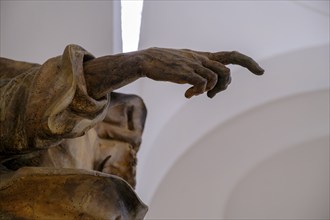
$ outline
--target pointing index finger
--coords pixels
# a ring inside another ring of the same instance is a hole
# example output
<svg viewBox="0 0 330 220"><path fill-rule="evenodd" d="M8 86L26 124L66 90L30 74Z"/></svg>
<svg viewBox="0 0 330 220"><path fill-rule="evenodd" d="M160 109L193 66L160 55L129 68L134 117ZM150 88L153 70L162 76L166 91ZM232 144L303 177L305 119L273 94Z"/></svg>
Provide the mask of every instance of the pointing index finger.
<svg viewBox="0 0 330 220"><path fill-rule="evenodd" d="M221 63L225 65L230 64L236 64L246 68L256 75L261 75L264 73L264 69L260 67L258 63L248 56L247 56L236 51L232 51L230 52L223 52L209 53L209 59L220 62Z"/></svg>

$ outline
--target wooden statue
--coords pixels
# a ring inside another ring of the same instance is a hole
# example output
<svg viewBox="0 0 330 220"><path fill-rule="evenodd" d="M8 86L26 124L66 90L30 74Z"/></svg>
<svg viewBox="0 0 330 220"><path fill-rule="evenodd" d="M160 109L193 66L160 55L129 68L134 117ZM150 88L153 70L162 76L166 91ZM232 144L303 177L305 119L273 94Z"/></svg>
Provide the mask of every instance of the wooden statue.
<svg viewBox="0 0 330 220"><path fill-rule="evenodd" d="M159 48L152 48L140 51L96 58L82 48L76 45L70 45L65 48L63 55L49 59L41 65L0 58L0 173L0 219L143 219L147 211L147 206L142 203L134 191L135 181L136 155L139 149L146 116L146 109L142 99L137 96L121 94L113 91L142 77L182 84L187 83L193 85L184 93L187 98L206 92L211 98L221 91L226 89L231 81L230 70L224 65L237 64L247 68L256 75L261 75L264 71L254 60L237 52L219 52L215 53Z"/></svg>

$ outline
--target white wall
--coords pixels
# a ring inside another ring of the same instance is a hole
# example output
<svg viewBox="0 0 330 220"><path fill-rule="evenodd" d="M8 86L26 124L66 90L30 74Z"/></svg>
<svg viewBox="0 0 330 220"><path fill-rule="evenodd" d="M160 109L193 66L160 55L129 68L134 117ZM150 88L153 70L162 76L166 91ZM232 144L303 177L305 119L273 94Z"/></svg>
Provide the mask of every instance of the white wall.
<svg viewBox="0 0 330 220"><path fill-rule="evenodd" d="M302 2L294 1L145 1L144 6L140 42L140 49L152 46L195 49L212 51L237 50L253 57L266 69L265 76L257 77L238 67L232 67L232 83L228 90L210 100L204 96L194 98L186 101L183 96L186 87L155 82L145 80L141 81L141 91L149 110L148 119L140 155L138 175L138 192L150 206L149 218L182 218L233 217L226 208L227 199L222 203L213 197L222 197L208 184L213 181L209 179L200 180L206 185L194 185L194 168L201 164L200 172L208 172L206 166L209 158L196 155L190 158L192 149L199 149L198 153L207 152L210 142L202 141L208 138L208 133L215 133L228 126L227 122L261 106L296 95L324 91L328 92L329 86L329 1ZM281 130L281 126L286 126L288 119L285 114L300 114L302 120L306 117L315 122L309 131L321 129L326 138L329 138L329 120L326 111L318 115L315 108L309 113L295 112L296 108L287 108L277 118L279 124L273 124L275 128ZM233 130L228 135L229 139L248 147L245 152L257 153L249 144L250 139L245 140ZM271 151L276 149L276 143L284 142L288 149L295 146L290 143L290 135L294 136L294 130L289 128L287 135L273 142ZM232 176L230 170L222 170L221 166L226 164L220 155L214 166L225 173L218 174L230 179ZM297 127L298 139L304 143L304 131L307 127ZM236 168L243 176L248 174L243 164L238 163ZM218 135L212 142L221 144L225 141ZM191 194L197 197L205 193L202 201L186 195ZM180 164L185 163L185 158L191 162L181 170ZM250 131L254 131L255 123L249 122ZM255 137L267 142L263 134ZM328 106L330 100L326 98L322 101ZM315 121L323 121L327 126L322 126ZM235 160L234 154L224 159ZM300 179L304 174L299 173L294 179ZM276 113L270 109L269 117ZM312 105L309 99L304 105ZM186 188L186 194L179 193ZM327 170L323 162L323 172ZM317 178L311 182L317 184ZM324 151L329 150L325 145ZM231 203L230 207L237 207ZM271 210L268 214L272 217ZM225 191L230 189L223 187ZM234 185L239 183L234 181Z"/></svg>
<svg viewBox="0 0 330 220"><path fill-rule="evenodd" d="M0 53L1 56L19 60L41 63L50 58L62 54L65 46L72 43L80 45L95 55L99 56L113 53L114 49L114 41L118 41L118 35L114 35L113 14L113 1L0 1L1 10L0 17L1 22Z"/></svg>

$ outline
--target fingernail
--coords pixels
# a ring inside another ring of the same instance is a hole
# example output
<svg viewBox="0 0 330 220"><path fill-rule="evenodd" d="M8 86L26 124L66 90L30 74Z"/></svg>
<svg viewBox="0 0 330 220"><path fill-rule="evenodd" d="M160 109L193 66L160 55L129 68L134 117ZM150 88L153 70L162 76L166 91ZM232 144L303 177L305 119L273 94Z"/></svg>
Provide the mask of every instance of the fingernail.
<svg viewBox="0 0 330 220"><path fill-rule="evenodd" d="M258 67L258 68L256 72L257 75L263 75L265 71L264 69L259 66Z"/></svg>

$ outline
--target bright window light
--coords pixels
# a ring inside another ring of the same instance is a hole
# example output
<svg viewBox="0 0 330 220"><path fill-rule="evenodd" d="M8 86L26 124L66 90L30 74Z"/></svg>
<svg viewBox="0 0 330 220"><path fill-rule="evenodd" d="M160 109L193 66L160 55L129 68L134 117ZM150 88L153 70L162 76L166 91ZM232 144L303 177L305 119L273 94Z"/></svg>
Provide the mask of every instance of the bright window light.
<svg viewBox="0 0 330 220"><path fill-rule="evenodd" d="M141 20L143 4L143 0L121 0L121 18L122 38L122 42L123 52L129 52L138 50L140 31Z"/></svg>

